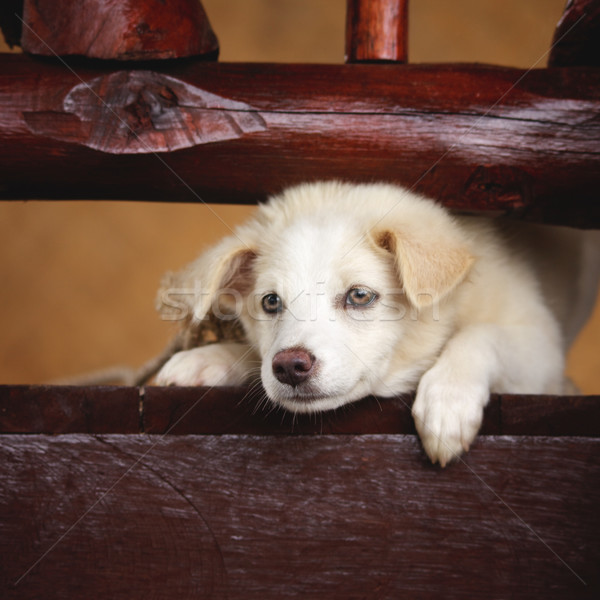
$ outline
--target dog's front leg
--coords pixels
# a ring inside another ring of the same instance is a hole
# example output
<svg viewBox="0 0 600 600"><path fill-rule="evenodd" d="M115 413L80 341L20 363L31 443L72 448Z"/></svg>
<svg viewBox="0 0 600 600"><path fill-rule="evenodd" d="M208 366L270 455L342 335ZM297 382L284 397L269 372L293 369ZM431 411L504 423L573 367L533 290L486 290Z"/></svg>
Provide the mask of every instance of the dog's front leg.
<svg viewBox="0 0 600 600"><path fill-rule="evenodd" d="M220 386L239 385L247 382L252 372L258 365L258 360L250 346L238 343L215 343L176 353L162 368L156 378L157 385L204 386Z"/></svg>
<svg viewBox="0 0 600 600"><path fill-rule="evenodd" d="M471 443L476 436L482 422L483 410L489 398L490 390L490 363L493 359L488 348L481 348L482 344L475 332L464 332L451 339L438 360L421 378L412 410L415 425L427 454L434 463L439 462L442 467L468 449Z"/></svg>
<svg viewBox="0 0 600 600"><path fill-rule="evenodd" d="M467 327L456 334L450 339L434 366L424 374L420 381L412 411L416 427L426 452L433 462L438 462L443 466L469 448L476 436L482 422L484 408L489 399L490 391L508 393L550 393L559 391L562 379L563 362L557 330L549 324L545 328L529 326L481 324Z"/></svg>

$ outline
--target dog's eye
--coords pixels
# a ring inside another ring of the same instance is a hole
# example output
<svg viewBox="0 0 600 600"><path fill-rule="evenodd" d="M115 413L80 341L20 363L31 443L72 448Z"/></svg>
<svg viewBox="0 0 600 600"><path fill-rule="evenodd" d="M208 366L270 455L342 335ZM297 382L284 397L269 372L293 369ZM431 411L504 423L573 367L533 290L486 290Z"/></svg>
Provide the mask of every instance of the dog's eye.
<svg viewBox="0 0 600 600"><path fill-rule="evenodd" d="M377 294L373 291L367 288L356 287L349 290L346 295L345 302L346 306L362 307L366 307L372 304L377 298Z"/></svg>
<svg viewBox="0 0 600 600"><path fill-rule="evenodd" d="M278 295L274 293L266 294L262 299L262 307L265 312L269 314L275 314L280 312L283 308L283 303L281 299Z"/></svg>

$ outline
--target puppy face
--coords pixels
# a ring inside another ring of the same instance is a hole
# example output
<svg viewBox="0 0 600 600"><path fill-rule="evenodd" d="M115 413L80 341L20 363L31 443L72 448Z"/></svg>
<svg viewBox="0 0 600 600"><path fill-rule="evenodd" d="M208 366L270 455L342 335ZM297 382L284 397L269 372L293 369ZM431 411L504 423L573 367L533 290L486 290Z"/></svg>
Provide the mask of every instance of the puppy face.
<svg viewBox="0 0 600 600"><path fill-rule="evenodd" d="M290 410L304 412L332 409L371 393L375 385L386 373L395 346L402 335L408 304L400 286L392 255L378 247L352 223L344 218L333 224L321 224L307 218L275 233L253 263L254 287L247 297L247 310L242 319L250 340L258 350L262 359L261 378L268 397Z"/></svg>

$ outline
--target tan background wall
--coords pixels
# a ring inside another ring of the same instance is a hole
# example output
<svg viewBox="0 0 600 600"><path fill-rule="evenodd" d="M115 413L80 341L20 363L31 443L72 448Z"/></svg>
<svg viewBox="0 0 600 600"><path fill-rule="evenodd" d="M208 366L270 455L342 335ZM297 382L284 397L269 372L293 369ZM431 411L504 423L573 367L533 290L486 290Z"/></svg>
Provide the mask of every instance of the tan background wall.
<svg viewBox="0 0 600 600"><path fill-rule="evenodd" d="M154 294L163 271L181 266L196 255L202 247L229 232L220 220L232 227L243 220L252 208L95 202L43 203L0 203L0 383L37 383L117 363L140 364L161 349L172 331L153 311ZM563 8L564 0L411 0L410 62L484 62L523 67L544 66L553 30ZM221 43L221 61L342 62L345 0L204 0L204 5ZM585 393L600 393L600 311L597 307L592 323L582 333L570 357L569 372Z"/></svg>

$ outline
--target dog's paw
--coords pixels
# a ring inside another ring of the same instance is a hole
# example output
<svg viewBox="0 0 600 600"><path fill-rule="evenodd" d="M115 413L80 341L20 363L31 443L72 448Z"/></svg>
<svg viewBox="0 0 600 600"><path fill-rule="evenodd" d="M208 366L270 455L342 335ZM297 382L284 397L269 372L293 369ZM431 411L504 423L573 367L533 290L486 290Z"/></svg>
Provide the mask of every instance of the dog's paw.
<svg viewBox="0 0 600 600"><path fill-rule="evenodd" d="M157 375L155 380L157 385L202 386L218 386L239 385L247 381L248 371L248 364L244 357L248 354L247 347L237 344L213 344L178 352L164 365Z"/></svg>
<svg viewBox="0 0 600 600"><path fill-rule="evenodd" d="M416 427L426 452L433 463L439 462L442 467L468 450L479 430L483 419L483 410L489 398L488 386L471 382L458 383L456 377L441 378L434 368L423 376L419 385L412 412Z"/></svg>

